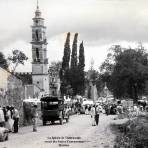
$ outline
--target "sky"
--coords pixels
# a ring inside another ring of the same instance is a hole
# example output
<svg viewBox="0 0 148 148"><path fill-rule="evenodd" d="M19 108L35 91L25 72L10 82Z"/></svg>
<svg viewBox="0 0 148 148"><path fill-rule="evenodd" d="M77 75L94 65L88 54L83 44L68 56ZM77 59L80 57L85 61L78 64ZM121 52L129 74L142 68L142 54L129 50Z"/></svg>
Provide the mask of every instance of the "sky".
<svg viewBox="0 0 148 148"><path fill-rule="evenodd" d="M45 20L45 24L47 28L46 34L48 42L47 51L48 49L48 54L49 64L53 61L61 61L62 59L65 41L67 32L71 32L71 46L73 39L75 33L78 33L78 50L79 46L83 39L84 44L85 54L85 68L87 71L90 67L90 64L93 58L94 63L94 67L97 71L101 64L105 59L109 48L113 45L117 45L119 44L124 47L136 47L140 41L142 42L144 47L148 49L148 10L147 8L148 4L148 0L39 0L39 7L42 13L42 16ZM30 44L32 35L31 32L31 26L33 23L32 18L34 17L37 3L37 0L0 0L0 51L4 53L7 58L11 53L13 49L18 49L24 52L29 58L27 62L23 65L18 66L16 70L22 72L31 72L32 70L31 66L32 56L31 44Z"/></svg>

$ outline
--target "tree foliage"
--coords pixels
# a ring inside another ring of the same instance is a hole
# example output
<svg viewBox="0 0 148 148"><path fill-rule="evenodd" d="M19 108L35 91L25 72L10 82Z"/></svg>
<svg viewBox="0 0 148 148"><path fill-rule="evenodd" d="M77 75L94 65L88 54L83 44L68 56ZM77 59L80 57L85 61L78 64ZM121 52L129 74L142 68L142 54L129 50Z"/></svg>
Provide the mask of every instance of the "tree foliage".
<svg viewBox="0 0 148 148"><path fill-rule="evenodd" d="M64 47L64 53L62 63L62 67L60 71L61 89L61 94L65 95L69 95L84 94L84 90L85 76L84 72L85 62L84 50L83 41L80 45L79 52L79 58L77 55L77 47L78 33L75 33L72 46L72 52L71 54L70 47L70 33L68 33L67 36L66 41Z"/></svg>
<svg viewBox="0 0 148 148"><path fill-rule="evenodd" d="M110 78L111 90L116 98L131 98L135 100L133 101L137 101L138 97L144 94L145 92L146 82L148 79L148 58L147 60L148 55L145 49L141 46L140 46L135 49L130 49L132 48L126 49L124 49L119 46L116 48L118 46L114 46L116 47L112 49L113 53L114 54L110 54L112 58L113 63L110 70L108 70L108 67L109 63L106 62L109 59L107 59L104 64L101 68L107 73L109 74Z"/></svg>
<svg viewBox="0 0 148 148"><path fill-rule="evenodd" d="M13 50L12 53L13 54L8 57L8 60L14 64L13 71L12 69L13 73L15 71L17 66L20 64L24 65L24 61L28 60L28 58L22 51L18 50Z"/></svg>
<svg viewBox="0 0 148 148"><path fill-rule="evenodd" d="M85 87L85 74L84 70L85 66L85 61L84 50L83 41L80 45L79 52L79 56L78 71L79 71L78 74L78 93L82 95L84 95Z"/></svg>
<svg viewBox="0 0 148 148"><path fill-rule="evenodd" d="M9 69L8 68L7 59L6 61L5 57L1 51L0 54L0 67L5 69Z"/></svg>
<svg viewBox="0 0 148 148"><path fill-rule="evenodd" d="M66 41L64 47L64 54L62 62L62 69L64 70L69 69L70 53L71 53L70 46L70 32L68 32L67 35Z"/></svg>
<svg viewBox="0 0 148 148"><path fill-rule="evenodd" d="M73 70L77 69L77 43L78 33L76 33L74 37L72 48L71 61L71 70Z"/></svg>
<svg viewBox="0 0 148 148"><path fill-rule="evenodd" d="M52 61L49 67L49 74L53 76L59 76L59 72L60 72L62 66L62 62L61 61L55 62L57 61Z"/></svg>
<svg viewBox="0 0 148 148"><path fill-rule="evenodd" d="M70 33L67 33L67 36L64 47L64 53L62 62L62 66L60 72L61 85L60 90L61 90L61 94L63 95L67 93L67 88L69 88L69 69L70 55L71 52L70 47Z"/></svg>
<svg viewBox="0 0 148 148"><path fill-rule="evenodd" d="M71 60L70 75L70 83L73 89L74 96L75 94L76 96L78 89L78 63L77 59L78 61L77 56L77 43L78 33L76 33L74 37L72 48Z"/></svg>
<svg viewBox="0 0 148 148"><path fill-rule="evenodd" d="M80 68L83 72L85 67L85 61L84 50L83 41L80 45L79 52L79 64L78 62L79 70Z"/></svg>

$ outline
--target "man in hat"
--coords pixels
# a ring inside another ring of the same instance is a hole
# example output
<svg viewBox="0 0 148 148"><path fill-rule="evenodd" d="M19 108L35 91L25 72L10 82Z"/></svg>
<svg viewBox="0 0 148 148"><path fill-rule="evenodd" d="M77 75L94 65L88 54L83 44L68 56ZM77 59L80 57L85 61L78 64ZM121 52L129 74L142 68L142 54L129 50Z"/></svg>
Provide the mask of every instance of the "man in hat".
<svg viewBox="0 0 148 148"><path fill-rule="evenodd" d="M100 110L98 105L95 105L95 120L97 126L99 122L99 116Z"/></svg>

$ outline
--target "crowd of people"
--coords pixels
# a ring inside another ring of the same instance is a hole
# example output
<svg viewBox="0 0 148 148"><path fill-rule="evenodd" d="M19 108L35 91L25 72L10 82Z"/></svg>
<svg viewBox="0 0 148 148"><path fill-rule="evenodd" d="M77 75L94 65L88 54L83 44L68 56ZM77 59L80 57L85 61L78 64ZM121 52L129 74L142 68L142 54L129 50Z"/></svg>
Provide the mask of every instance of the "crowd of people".
<svg viewBox="0 0 148 148"><path fill-rule="evenodd" d="M75 112L76 114L80 114L91 115L92 122L92 126L94 126L98 125L99 121L99 116L102 111L102 109L100 105L96 104L83 105L79 103L78 106L76 103L75 108Z"/></svg>
<svg viewBox="0 0 148 148"><path fill-rule="evenodd" d="M0 127L4 127L8 129L10 133L11 132L17 133L18 132L19 122L19 113L17 109L13 106L8 106L4 107L6 106L2 107L0 105Z"/></svg>
<svg viewBox="0 0 148 148"><path fill-rule="evenodd" d="M91 115L92 120L92 124L93 126L98 125L99 121L99 115L101 112L107 115L120 115L117 117L122 118L122 115L127 114L127 115L130 114L135 114L133 115L138 116L140 112L148 112L148 106L146 102L139 103L138 101L138 104L134 104L130 106L125 106L120 102L122 101L118 101L116 102L104 103L96 105L97 104L91 105L79 105L77 110L79 114Z"/></svg>
<svg viewBox="0 0 148 148"><path fill-rule="evenodd" d="M96 104L83 105L79 102L74 103L76 104L69 105L65 108L65 112L70 112L75 114L79 114L84 113L82 114L90 115L92 120L92 126L98 126L100 113L103 113L107 115L113 114L113 115L117 114L122 115L124 112L125 114L125 109L121 102L106 104L100 104L94 103ZM18 110L13 106L9 106L3 107L0 106L0 127L4 127L10 131L8 132L11 132L18 133L19 123L19 118L20 118ZM145 103L138 103L138 104L126 109L129 112L135 111L137 116L139 113L139 111L147 111L148 113L148 107L147 103L143 102ZM35 102L32 107L32 118L33 128L33 132L36 132L37 130L37 123L39 116L38 117L37 105ZM83 113L82 111L83 109Z"/></svg>

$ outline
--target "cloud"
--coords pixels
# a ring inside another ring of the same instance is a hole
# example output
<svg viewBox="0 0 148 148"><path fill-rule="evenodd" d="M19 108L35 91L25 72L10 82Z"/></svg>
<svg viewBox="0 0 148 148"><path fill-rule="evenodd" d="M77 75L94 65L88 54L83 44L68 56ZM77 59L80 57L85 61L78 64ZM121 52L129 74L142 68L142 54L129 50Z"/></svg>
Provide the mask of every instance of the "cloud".
<svg viewBox="0 0 148 148"><path fill-rule="evenodd" d="M76 0L75 1L61 0L62 1L56 0L45 0L43 1L39 1L40 5L40 8L45 19L45 22L48 28L47 33L47 37L53 37L66 32L79 32L84 40L93 45L94 43L98 44L105 43L101 41L106 40L106 43L123 40L132 41L148 41L148 30L147 32L148 20L145 18L148 18L148 10L146 6L148 3L144 0L140 1L126 0L84 0L80 1ZM1 34L4 34L0 38L1 47L5 46L6 42L8 44L17 40L21 38L26 41L29 41L30 37L31 29L29 28L32 24L32 20L31 20L34 15L36 1L24 0L21 1L17 0L13 0L13 2L9 0L5 2L2 0L0 7L0 16L1 20L0 25L1 26L0 30Z"/></svg>
<svg viewBox="0 0 148 148"><path fill-rule="evenodd" d="M58 60L62 58L65 39L65 34L68 32L74 33L77 32L79 33L79 42L84 41L85 45L86 53L87 67L89 67L89 62L93 57L97 66L105 57L107 49L113 44L121 43L125 42L127 43L138 42L140 41L146 43L148 42L148 11L147 7L148 1L144 0L80 0L41 0L39 2L40 8L42 15L45 19L45 24L47 27L48 49L48 53L49 61L54 60ZM36 0L0 0L0 19L1 17L0 26L0 51L2 51L6 54L14 47L21 49L31 55L31 47L30 43L31 39L31 30L32 20L36 7ZM98 55L102 55L99 58ZM71 42L73 39L71 37Z"/></svg>

